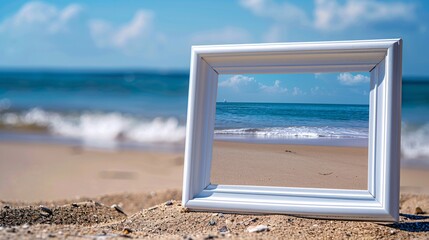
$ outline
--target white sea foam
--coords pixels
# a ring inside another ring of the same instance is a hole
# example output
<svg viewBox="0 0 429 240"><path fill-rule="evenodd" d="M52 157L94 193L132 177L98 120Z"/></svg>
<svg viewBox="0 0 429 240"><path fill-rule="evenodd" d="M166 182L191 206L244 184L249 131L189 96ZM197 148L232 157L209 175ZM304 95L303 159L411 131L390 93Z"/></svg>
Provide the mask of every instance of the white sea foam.
<svg viewBox="0 0 429 240"><path fill-rule="evenodd" d="M402 124L402 131L401 138L402 136L401 145L401 152L403 156L403 159L408 160L423 160L429 162L429 123L424 124L418 127L414 126L410 126L406 124Z"/></svg>
<svg viewBox="0 0 429 240"><path fill-rule="evenodd" d="M128 115L116 112L105 113L87 112L76 114L62 114L37 108L31 110L19 113L13 112L4 113L0 115L0 122L4 124L13 126L32 125L42 127L46 127L50 133L62 136L82 139L86 142L112 142L122 140L127 140L144 143L183 143L185 138L185 126L181 125L177 119L173 118L156 118L151 120Z"/></svg>
<svg viewBox="0 0 429 240"><path fill-rule="evenodd" d="M224 135L231 135L248 136L261 137L284 138L347 138L368 138L368 133L366 129L337 128L335 127L316 127L297 126L293 127L287 127L257 128L259 129L251 128L227 129L215 130L215 134Z"/></svg>

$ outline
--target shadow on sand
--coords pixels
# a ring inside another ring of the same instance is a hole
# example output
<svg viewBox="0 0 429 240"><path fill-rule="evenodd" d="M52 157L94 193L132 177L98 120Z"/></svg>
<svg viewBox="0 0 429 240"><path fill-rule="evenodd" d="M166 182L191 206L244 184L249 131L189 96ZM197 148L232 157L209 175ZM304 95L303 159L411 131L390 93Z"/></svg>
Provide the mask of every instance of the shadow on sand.
<svg viewBox="0 0 429 240"><path fill-rule="evenodd" d="M429 222L427 221L418 221L418 220L422 220L429 219L429 216L425 216L408 214L399 214L406 219L417 220L416 222L402 222L386 225L390 227L404 231L413 232L429 232Z"/></svg>

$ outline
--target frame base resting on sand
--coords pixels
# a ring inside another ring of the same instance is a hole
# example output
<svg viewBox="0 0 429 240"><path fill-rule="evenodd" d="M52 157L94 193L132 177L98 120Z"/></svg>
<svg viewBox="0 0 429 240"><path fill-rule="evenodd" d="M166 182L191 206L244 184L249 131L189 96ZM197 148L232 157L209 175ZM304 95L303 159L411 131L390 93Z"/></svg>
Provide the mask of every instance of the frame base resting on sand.
<svg viewBox="0 0 429 240"><path fill-rule="evenodd" d="M399 221L399 177L401 109L402 53L402 39L384 40L262 44L199 46L192 46L185 158L182 205L190 210L252 213L276 213L322 218L382 221ZM370 81L368 155L368 190L353 190L252 186L214 185L210 184L210 174L218 78L218 74L298 73L351 72L366 71L371 73Z"/></svg>

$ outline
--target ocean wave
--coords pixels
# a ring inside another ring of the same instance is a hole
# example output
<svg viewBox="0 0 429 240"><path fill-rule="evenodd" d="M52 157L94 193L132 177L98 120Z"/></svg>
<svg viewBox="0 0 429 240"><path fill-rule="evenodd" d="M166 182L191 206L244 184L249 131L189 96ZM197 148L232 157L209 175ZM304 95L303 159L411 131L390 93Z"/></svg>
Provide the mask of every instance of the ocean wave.
<svg viewBox="0 0 429 240"><path fill-rule="evenodd" d="M429 162L429 123L423 124L425 125L415 126L404 123L402 124L401 143L401 152L403 160L424 160Z"/></svg>
<svg viewBox="0 0 429 240"><path fill-rule="evenodd" d="M41 129L45 129L51 134L80 139L87 141L99 142L128 141L143 143L183 143L185 138L185 126L180 124L175 117L147 119L117 112L93 112L69 113L60 113L51 111L47 111L39 108L34 108L27 111L19 112L2 112L0 115L0 124L4 127L14 129L34 127Z"/></svg>
<svg viewBox="0 0 429 240"><path fill-rule="evenodd" d="M282 127L260 128L250 128L228 129L221 129L215 130L215 134L222 135L233 135L246 136L261 137L284 138L368 138L368 133L367 129L359 129L332 127L316 127L296 126L293 127Z"/></svg>

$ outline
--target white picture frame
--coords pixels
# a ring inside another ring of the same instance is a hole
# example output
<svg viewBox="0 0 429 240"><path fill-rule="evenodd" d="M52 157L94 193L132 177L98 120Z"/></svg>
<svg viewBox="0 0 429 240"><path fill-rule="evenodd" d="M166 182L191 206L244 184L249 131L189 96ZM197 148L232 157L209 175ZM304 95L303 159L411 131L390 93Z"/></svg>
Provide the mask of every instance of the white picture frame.
<svg viewBox="0 0 429 240"><path fill-rule="evenodd" d="M187 121L185 156L182 205L190 210L243 213L262 213L285 214L319 218L379 221L399 221L399 191L401 106L402 56L402 39L397 39L383 40L342 41L260 44L193 46L191 54L190 78ZM210 176L218 78L218 74L298 73L353 72L370 72L368 159L368 190L354 190L260 186L214 185L210 184Z"/></svg>

